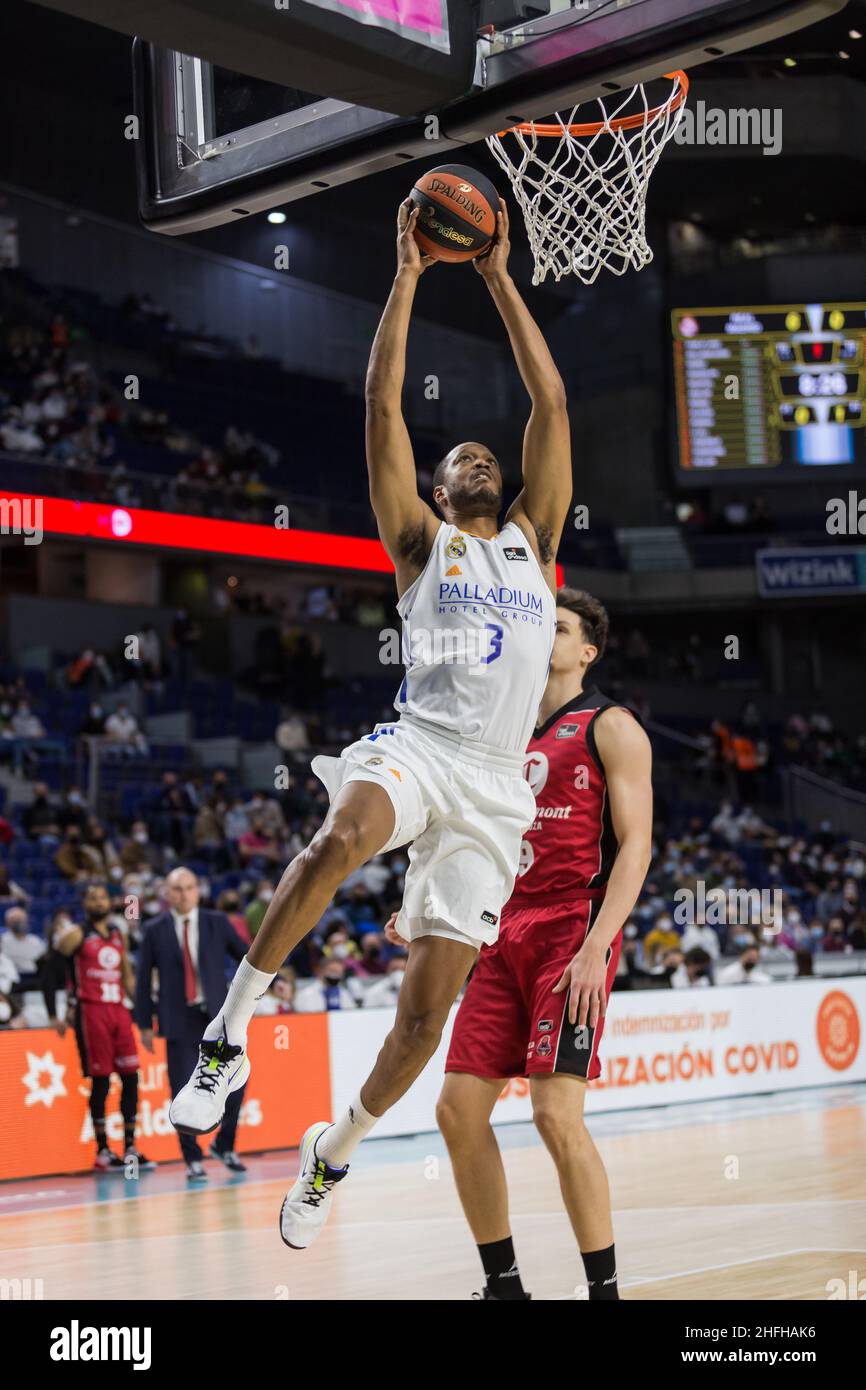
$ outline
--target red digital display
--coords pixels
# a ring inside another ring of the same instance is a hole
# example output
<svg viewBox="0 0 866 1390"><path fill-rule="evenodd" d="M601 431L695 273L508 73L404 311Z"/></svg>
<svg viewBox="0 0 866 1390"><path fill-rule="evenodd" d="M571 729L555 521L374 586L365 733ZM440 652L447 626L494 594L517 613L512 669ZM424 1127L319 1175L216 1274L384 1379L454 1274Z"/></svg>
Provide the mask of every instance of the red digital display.
<svg viewBox="0 0 866 1390"><path fill-rule="evenodd" d="M38 519L33 510L40 502L42 507L41 528L46 536L71 536L116 543L276 561L313 567L345 569L375 573L393 573L394 566L379 540L339 534L292 529L283 530L251 523L215 520L193 515L157 512L150 510L8 492L2 492L0 500L30 505L29 516ZM564 584L564 571L557 565L557 584Z"/></svg>

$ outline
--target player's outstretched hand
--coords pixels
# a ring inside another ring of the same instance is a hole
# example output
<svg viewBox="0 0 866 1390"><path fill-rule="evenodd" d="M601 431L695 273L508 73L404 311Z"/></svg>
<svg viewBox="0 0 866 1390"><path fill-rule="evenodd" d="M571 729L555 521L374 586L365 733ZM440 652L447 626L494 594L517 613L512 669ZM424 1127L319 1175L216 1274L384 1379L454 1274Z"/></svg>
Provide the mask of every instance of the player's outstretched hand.
<svg viewBox="0 0 866 1390"><path fill-rule="evenodd" d="M395 911L391 916L383 929L386 940L392 945L405 949L408 944L407 940L396 930L396 923L398 915Z"/></svg>
<svg viewBox="0 0 866 1390"><path fill-rule="evenodd" d="M510 227L508 211L504 198L500 197L500 206L496 221L496 233L490 250L482 256L477 257L472 261L476 270L485 280L507 273L507 263L510 250Z"/></svg>
<svg viewBox="0 0 866 1390"><path fill-rule="evenodd" d="M588 943L572 958L552 992L557 994L569 989L568 1020L572 1026L577 1025L582 1028L588 1025L594 1029L606 1009L606 966L605 953L589 947Z"/></svg>
<svg viewBox="0 0 866 1390"><path fill-rule="evenodd" d="M435 258L422 254L414 233L420 210L410 199L406 199L398 208L398 229L397 244L398 270L409 269L419 276L433 263Z"/></svg>

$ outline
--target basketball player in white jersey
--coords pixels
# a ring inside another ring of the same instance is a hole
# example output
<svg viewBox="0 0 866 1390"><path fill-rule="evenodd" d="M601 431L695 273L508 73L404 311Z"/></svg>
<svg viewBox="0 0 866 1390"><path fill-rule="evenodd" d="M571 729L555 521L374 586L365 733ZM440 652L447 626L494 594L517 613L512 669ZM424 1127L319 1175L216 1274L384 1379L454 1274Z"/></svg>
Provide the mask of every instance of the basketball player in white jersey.
<svg viewBox="0 0 866 1390"><path fill-rule="evenodd" d="M522 774L523 756L544 690L555 631L555 555L572 492L569 428L563 384L544 340L508 273L508 219L502 202L495 243L487 258L475 262L505 325L532 407L523 442L523 488L499 528L502 494L500 467L488 447L466 442L451 449L435 471L433 497L442 520L418 494L412 447L401 410L408 331L417 282L431 261L421 255L413 234L417 213L407 202L398 210L398 272L374 341L367 376L367 455L371 500L382 540L395 566L406 673L395 703L400 717L349 746L339 758L315 757L312 766L331 794L330 811L320 831L288 867L218 1017L206 1029L198 1067L170 1107L172 1123L182 1132L207 1133L219 1124L228 1094L244 1083L250 1070L245 1049L248 1020L288 954L316 924L344 879L376 853L410 845L400 932L411 943L395 1024L354 1103L333 1123L313 1123L302 1140L299 1177L283 1203L280 1225L285 1244L305 1249L324 1223L335 1183L345 1177L355 1145L411 1085L436 1050L444 1022L482 944L496 941L500 911L512 892L523 833L533 821L536 801Z"/></svg>

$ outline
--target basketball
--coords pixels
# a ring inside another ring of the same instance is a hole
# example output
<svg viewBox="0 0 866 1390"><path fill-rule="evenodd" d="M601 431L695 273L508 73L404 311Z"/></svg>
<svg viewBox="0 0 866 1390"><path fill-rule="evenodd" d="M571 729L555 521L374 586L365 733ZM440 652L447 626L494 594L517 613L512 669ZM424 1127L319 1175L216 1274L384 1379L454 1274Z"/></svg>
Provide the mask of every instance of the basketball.
<svg viewBox="0 0 866 1390"><path fill-rule="evenodd" d="M413 187L410 197L420 210L415 230L415 237L423 253L445 262L459 263L474 259L488 250L496 229L496 217L499 207L499 196L495 187L489 179L477 170L464 165L442 165L424 174Z"/></svg>

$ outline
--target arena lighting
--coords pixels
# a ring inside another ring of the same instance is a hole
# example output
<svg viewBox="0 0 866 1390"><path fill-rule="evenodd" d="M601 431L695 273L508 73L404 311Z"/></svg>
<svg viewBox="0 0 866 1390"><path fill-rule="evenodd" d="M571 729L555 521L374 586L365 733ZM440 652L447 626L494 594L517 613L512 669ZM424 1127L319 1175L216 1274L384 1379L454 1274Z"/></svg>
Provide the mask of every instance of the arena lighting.
<svg viewBox="0 0 866 1390"><path fill-rule="evenodd" d="M214 555L228 555L331 569L335 568L376 573L393 573L393 565L380 541L361 537L296 529L283 530L253 523L217 520L181 513L169 513L10 492L0 492L0 500L43 505L41 526L45 536L82 538L124 545L133 544L159 549L183 550ZM559 586L565 583L563 566L557 564L556 577Z"/></svg>
<svg viewBox="0 0 866 1390"><path fill-rule="evenodd" d="M280 225L285 223L287 219L285 212L274 210L268 213L267 219L270 224Z"/></svg>

